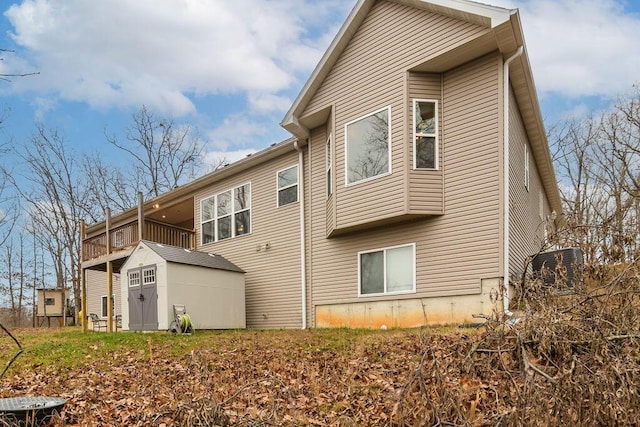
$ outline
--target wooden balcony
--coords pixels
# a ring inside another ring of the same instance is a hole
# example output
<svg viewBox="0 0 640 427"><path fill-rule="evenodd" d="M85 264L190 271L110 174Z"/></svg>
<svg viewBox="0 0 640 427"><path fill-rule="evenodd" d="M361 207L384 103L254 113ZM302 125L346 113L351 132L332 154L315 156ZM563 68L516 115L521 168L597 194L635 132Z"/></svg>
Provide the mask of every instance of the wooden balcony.
<svg viewBox="0 0 640 427"><path fill-rule="evenodd" d="M195 234L194 230L187 229L149 219L145 219L144 223L143 238L147 240L168 245L176 246L188 249L195 249ZM132 222L110 230L111 253L130 249L138 243L140 239L138 229L138 220ZM107 254L107 234L105 232L98 235L83 239L82 247L83 261L91 260Z"/></svg>

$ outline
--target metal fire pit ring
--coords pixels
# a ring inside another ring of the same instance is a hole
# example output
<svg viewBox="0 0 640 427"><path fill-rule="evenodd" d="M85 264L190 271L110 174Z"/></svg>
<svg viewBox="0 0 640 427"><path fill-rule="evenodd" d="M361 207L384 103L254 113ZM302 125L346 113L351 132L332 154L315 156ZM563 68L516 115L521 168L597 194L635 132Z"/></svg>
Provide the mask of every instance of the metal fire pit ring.
<svg viewBox="0 0 640 427"><path fill-rule="evenodd" d="M28 425L40 426L43 422L48 421L54 413L59 413L62 408L66 403L65 399L58 397L16 397L12 398L0 398L0 418L10 422L15 422L19 425L25 425L28 421Z"/></svg>

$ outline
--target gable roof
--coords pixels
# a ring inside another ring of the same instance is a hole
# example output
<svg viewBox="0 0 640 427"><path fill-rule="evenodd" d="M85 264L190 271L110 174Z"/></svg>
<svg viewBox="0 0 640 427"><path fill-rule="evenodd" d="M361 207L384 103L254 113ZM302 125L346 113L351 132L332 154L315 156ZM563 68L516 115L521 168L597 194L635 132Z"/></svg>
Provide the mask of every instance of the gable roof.
<svg viewBox="0 0 640 427"><path fill-rule="evenodd" d="M388 0L401 4L440 14L485 27L486 33L474 40L454 47L444 54L424 58L423 62L412 67L413 71L442 73L497 49L506 59L522 47L524 52L511 63L509 77L540 174L541 179L552 209L559 213L563 210L554 172L528 56L518 10L501 8L468 0ZM281 122L282 126L300 140L304 142L309 136L309 131L314 125L313 121L302 116L313 97L324 81L377 0L358 0L350 14Z"/></svg>
<svg viewBox="0 0 640 427"><path fill-rule="evenodd" d="M173 263L203 267L208 268L236 272L245 273L244 271L228 260L220 255L198 251L189 250L179 247L162 244L144 240L140 242L138 247L143 244L165 260Z"/></svg>

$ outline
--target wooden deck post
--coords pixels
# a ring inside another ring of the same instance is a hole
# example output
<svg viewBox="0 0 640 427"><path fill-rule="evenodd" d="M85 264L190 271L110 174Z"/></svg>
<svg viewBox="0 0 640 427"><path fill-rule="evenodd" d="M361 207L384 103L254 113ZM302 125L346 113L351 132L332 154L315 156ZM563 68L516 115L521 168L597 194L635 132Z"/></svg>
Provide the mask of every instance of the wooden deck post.
<svg viewBox="0 0 640 427"><path fill-rule="evenodd" d="M107 279L108 283L107 290L107 332L114 332L113 303L112 297L113 289L113 267L111 261L107 261Z"/></svg>
<svg viewBox="0 0 640 427"><path fill-rule="evenodd" d="M138 239L139 241L144 240L145 236L144 235L144 205L143 196L142 192L138 192Z"/></svg>
<svg viewBox="0 0 640 427"><path fill-rule="evenodd" d="M81 261L80 272L81 302L81 308L82 318L78 316L77 321L81 323L83 332L87 332L87 317L86 313L87 307L86 282L86 275L85 270L82 266L84 259L84 246L85 232L86 225L84 220L81 220L80 227L80 231L81 253L80 257Z"/></svg>
<svg viewBox="0 0 640 427"><path fill-rule="evenodd" d="M113 332L113 313L112 306L113 278L112 263L109 259L106 263L107 277L107 332ZM111 254L112 247L111 246L111 238L110 234L111 222L111 210L107 206L106 211L106 242L107 256Z"/></svg>

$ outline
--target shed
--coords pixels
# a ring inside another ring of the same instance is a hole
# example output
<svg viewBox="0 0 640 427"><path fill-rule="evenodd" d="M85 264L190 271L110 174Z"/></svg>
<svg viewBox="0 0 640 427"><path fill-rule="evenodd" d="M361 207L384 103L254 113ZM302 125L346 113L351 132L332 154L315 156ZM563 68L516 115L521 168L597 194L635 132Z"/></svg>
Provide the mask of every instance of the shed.
<svg viewBox="0 0 640 427"><path fill-rule="evenodd" d="M186 249L148 241L141 241L121 267L122 330L167 330L174 319L173 305L184 305L195 329L233 329L246 327L245 306L245 284L244 271L220 255Z"/></svg>
<svg viewBox="0 0 640 427"><path fill-rule="evenodd" d="M37 290L36 326L43 326L46 321L47 326L51 326L51 319L55 319L60 327L65 324L64 314L66 310L65 291L59 288L51 289L41 288ZM67 321L69 321L70 317L67 317Z"/></svg>

